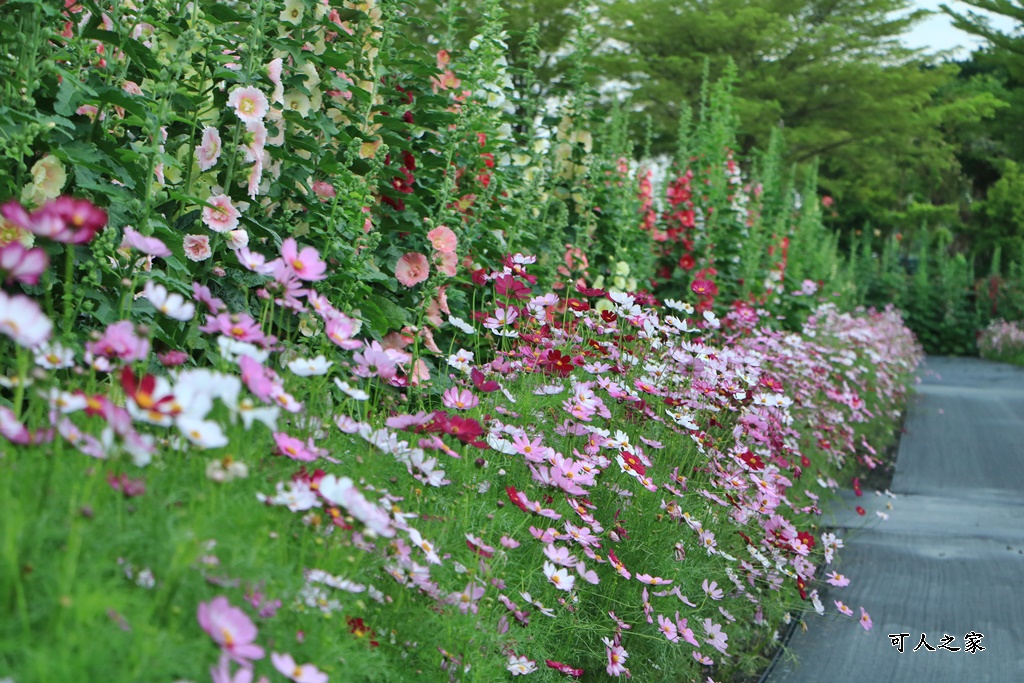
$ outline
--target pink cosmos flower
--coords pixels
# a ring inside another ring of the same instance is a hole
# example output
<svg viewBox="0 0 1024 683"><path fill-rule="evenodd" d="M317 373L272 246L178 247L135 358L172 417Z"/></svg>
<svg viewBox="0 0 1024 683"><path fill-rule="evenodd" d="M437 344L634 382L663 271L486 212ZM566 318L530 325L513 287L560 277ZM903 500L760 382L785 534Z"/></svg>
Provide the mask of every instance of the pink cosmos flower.
<svg viewBox="0 0 1024 683"><path fill-rule="evenodd" d="M847 616L853 616L853 612L851 608L847 606L839 600L834 601L834 602L839 612Z"/></svg>
<svg viewBox="0 0 1024 683"><path fill-rule="evenodd" d="M136 334L134 326L130 321L121 321L109 325L98 340L86 343L87 355L116 359L129 363L147 358L150 347L149 340Z"/></svg>
<svg viewBox="0 0 1024 683"><path fill-rule="evenodd" d="M658 619L659 629L669 642L676 643L679 641L679 636L677 624L673 620L662 615L658 615Z"/></svg>
<svg viewBox="0 0 1024 683"><path fill-rule="evenodd" d="M584 672L584 668L575 668L560 662L552 660L545 660L545 664L549 667L561 673L577 678L583 676Z"/></svg>
<svg viewBox="0 0 1024 683"><path fill-rule="evenodd" d="M866 631L870 631L873 627L873 623L869 615L862 606L860 608L861 616L859 620L860 624Z"/></svg>
<svg viewBox="0 0 1024 683"><path fill-rule="evenodd" d="M396 265L395 274L400 283L407 287L412 287L426 280L429 276L429 262L426 256L417 252L410 252L402 256Z"/></svg>
<svg viewBox="0 0 1024 683"><path fill-rule="evenodd" d="M6 273L5 281L9 284L16 281L27 284L35 285L50 263L48 257L43 249L39 248L28 249L19 242L13 241L0 248L0 271Z"/></svg>
<svg viewBox="0 0 1024 683"><path fill-rule="evenodd" d="M222 145L220 136L218 131L215 127L207 126L203 130L201 144L195 151L196 160L200 171L204 172L210 170L217 162L221 153Z"/></svg>
<svg viewBox="0 0 1024 683"><path fill-rule="evenodd" d="M724 655L728 646L727 644L728 636L722 630L721 625L713 623L711 619L707 617L702 624L708 637L705 641Z"/></svg>
<svg viewBox="0 0 1024 683"><path fill-rule="evenodd" d="M717 582L713 581L709 582L705 578L702 583L702 588L706 594L714 600L721 600L725 593L719 588Z"/></svg>
<svg viewBox="0 0 1024 683"><path fill-rule="evenodd" d="M215 232L222 233L231 231L237 228L240 212L233 206L230 196L223 194L212 196L207 200L208 205L202 209L202 220L207 227Z"/></svg>
<svg viewBox="0 0 1024 683"><path fill-rule="evenodd" d="M174 367L182 365L190 358L186 352L179 350L172 350L161 354L157 354L159 360L164 367Z"/></svg>
<svg viewBox="0 0 1024 683"><path fill-rule="evenodd" d="M661 585L667 585L672 583L674 581L650 575L648 574L637 574L635 578L645 584L658 586Z"/></svg>
<svg viewBox="0 0 1024 683"><path fill-rule="evenodd" d="M281 252L281 257L284 263L299 279L307 281L325 280L326 263L321 260L318 250L310 246L304 247L300 253L296 241L292 238L288 238L283 241Z"/></svg>
<svg viewBox="0 0 1024 683"><path fill-rule="evenodd" d="M445 226L440 226L428 232L427 237L436 251L444 253L451 253L456 251L458 242L457 237L453 231Z"/></svg>
<svg viewBox="0 0 1024 683"><path fill-rule="evenodd" d="M200 603L197 616L200 625L223 650L230 658L245 667L251 666L251 661L264 658L265 651L253 642L257 635L257 629L251 620L241 609L231 606L226 597L218 596L208 603Z"/></svg>
<svg viewBox="0 0 1024 683"><path fill-rule="evenodd" d="M166 257L172 254L171 250L158 238L144 236L130 226L125 226L123 239L121 244L121 248L133 248L140 252L149 256L158 257Z"/></svg>
<svg viewBox="0 0 1024 683"><path fill-rule="evenodd" d="M35 349L47 341L52 330L52 323L35 301L23 295L10 296L0 290L0 332L12 338L17 344L30 349Z"/></svg>
<svg viewBox="0 0 1024 683"><path fill-rule="evenodd" d="M0 214L11 223L38 236L65 243L84 244L90 241L100 229L106 225L107 213L87 200L80 200L65 196L49 201L39 209L30 214L17 202L12 200L0 207Z"/></svg>
<svg viewBox="0 0 1024 683"><path fill-rule="evenodd" d="M355 321L342 313L336 312L335 316L327 321L325 328L325 333L330 340L341 348L348 350L359 349L362 345L362 341L352 338L358 329Z"/></svg>
<svg viewBox="0 0 1024 683"><path fill-rule="evenodd" d="M205 235L194 235L190 234L185 236L183 243L183 247L186 257L193 262L200 262L208 259L212 256L212 252L209 242L209 237Z"/></svg>
<svg viewBox="0 0 1024 683"><path fill-rule="evenodd" d="M459 389L456 387L452 387L445 391L442 398L444 406L451 409L465 410L469 410L475 407L479 404L479 400L469 389Z"/></svg>
<svg viewBox="0 0 1024 683"><path fill-rule="evenodd" d="M230 94L227 102L228 106L233 107L237 116L244 122L248 123L261 121L269 111L269 103L266 97L260 90L253 86L246 87L236 87Z"/></svg>
<svg viewBox="0 0 1024 683"><path fill-rule="evenodd" d="M302 441L285 433L275 432L273 435L278 453L299 461L308 462L314 461L318 458L318 454L309 450Z"/></svg>
<svg viewBox="0 0 1024 683"><path fill-rule="evenodd" d="M606 672L611 676L621 676L627 673L628 671L624 664L629 655L627 651L618 643L618 636L615 641L610 640L606 638L602 639L606 646L607 663Z"/></svg>
<svg viewBox="0 0 1024 683"><path fill-rule="evenodd" d="M290 680L296 683L328 683L329 677L312 664L308 664L298 665L290 654L280 654L272 651L271 656L271 660L274 666L279 672Z"/></svg>
<svg viewBox="0 0 1024 683"><path fill-rule="evenodd" d="M252 669L243 667L237 669L232 676L230 669L230 658L225 654L221 656L216 667L211 667L210 671L212 683L252 683L253 677L253 673ZM261 682L266 680L264 677Z"/></svg>
<svg viewBox="0 0 1024 683"><path fill-rule="evenodd" d="M827 583L837 587L844 587L850 584L850 579L834 571L826 575L828 576Z"/></svg>
<svg viewBox="0 0 1024 683"><path fill-rule="evenodd" d="M462 614L472 613L477 615L478 611L478 602L486 592L485 588L471 582L470 581L462 592L455 592L451 593L447 600L448 604L457 605Z"/></svg>

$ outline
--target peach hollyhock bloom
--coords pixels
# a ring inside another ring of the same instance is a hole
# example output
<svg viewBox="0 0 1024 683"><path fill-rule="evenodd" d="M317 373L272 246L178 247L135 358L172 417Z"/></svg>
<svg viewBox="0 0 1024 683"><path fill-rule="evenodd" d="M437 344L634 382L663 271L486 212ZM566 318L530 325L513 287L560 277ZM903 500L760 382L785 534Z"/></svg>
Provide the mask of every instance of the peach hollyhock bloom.
<svg viewBox="0 0 1024 683"><path fill-rule="evenodd" d="M440 226L428 232L427 237L436 251L444 253L449 252L455 252L457 248L457 237L453 231L445 226Z"/></svg>
<svg viewBox="0 0 1024 683"><path fill-rule="evenodd" d="M247 123L254 123L263 119L269 110L269 103L266 97L260 90L253 86L237 87L230 93L227 104L235 109L236 115L243 121Z"/></svg>
<svg viewBox="0 0 1024 683"><path fill-rule="evenodd" d="M230 197L223 194L210 197L207 201L209 205L202 210L202 221L212 230L219 233L229 232L238 228L238 220L240 213L233 205Z"/></svg>
<svg viewBox="0 0 1024 683"><path fill-rule="evenodd" d="M444 273L447 277L453 277L456 273L458 262L457 253L453 252L437 252L435 255L435 261L440 272Z"/></svg>
<svg viewBox="0 0 1024 683"><path fill-rule="evenodd" d="M51 155L46 155L32 166L31 171L32 180L23 190L21 198L23 203L38 206L49 200L58 197L66 182L67 176L64 167L58 159Z"/></svg>
<svg viewBox="0 0 1024 683"><path fill-rule="evenodd" d="M396 269L395 274L400 283L407 287L412 287L427 280L429 273L429 262L426 256L417 252L411 252L405 254L401 257L396 265Z"/></svg>
<svg viewBox="0 0 1024 683"><path fill-rule="evenodd" d="M186 235L183 241L183 247L186 257L190 260L196 262L204 261L212 256L212 251L209 244L209 237L204 235Z"/></svg>
<svg viewBox="0 0 1024 683"><path fill-rule="evenodd" d="M222 145L221 139L218 131L215 127L207 126L203 131L201 145L195 149L195 153L196 161L200 170L204 172L210 170L217 162L221 153Z"/></svg>

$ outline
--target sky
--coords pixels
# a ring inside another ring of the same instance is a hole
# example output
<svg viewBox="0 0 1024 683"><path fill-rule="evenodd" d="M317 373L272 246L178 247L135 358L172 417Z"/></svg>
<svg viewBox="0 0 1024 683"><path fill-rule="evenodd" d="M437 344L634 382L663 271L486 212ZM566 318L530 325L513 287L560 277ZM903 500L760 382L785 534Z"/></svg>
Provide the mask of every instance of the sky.
<svg viewBox="0 0 1024 683"><path fill-rule="evenodd" d="M904 42L908 47L925 49L930 52L952 49L956 50L955 57L964 58L983 43L982 39L954 28L949 17L938 9L943 0L915 0L914 5L919 8L938 11L939 13L920 22L904 38ZM1000 15L990 15L993 28L1010 33L1015 27L1015 21ZM957 12L973 11L984 14L963 2L949 0L944 2Z"/></svg>

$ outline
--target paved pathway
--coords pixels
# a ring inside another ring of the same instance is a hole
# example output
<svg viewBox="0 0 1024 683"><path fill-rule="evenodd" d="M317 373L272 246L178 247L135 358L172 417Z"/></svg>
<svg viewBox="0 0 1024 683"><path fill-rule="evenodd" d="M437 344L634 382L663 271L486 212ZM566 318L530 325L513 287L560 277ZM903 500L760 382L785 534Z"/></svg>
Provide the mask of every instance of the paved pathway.
<svg viewBox="0 0 1024 683"><path fill-rule="evenodd" d="M892 487L894 501L868 490L858 502L868 509L868 518L859 518L852 512L836 513L833 525L848 526L838 571L851 577L852 584L824 596L829 615L834 613L833 598L855 608L862 603L874 619L874 629L867 633L851 620L809 615L806 633L799 629L767 678L768 683L963 683L1024 683L1024 369L975 359L932 358L922 369L923 380L912 397ZM930 646L937 648L944 634L954 636L959 652L914 650L924 633ZM965 633L981 633L984 651L965 653ZM907 633L902 655L890 642L889 634ZM875 510L888 511L890 519L876 523ZM864 530L856 531L864 519L873 519Z"/></svg>

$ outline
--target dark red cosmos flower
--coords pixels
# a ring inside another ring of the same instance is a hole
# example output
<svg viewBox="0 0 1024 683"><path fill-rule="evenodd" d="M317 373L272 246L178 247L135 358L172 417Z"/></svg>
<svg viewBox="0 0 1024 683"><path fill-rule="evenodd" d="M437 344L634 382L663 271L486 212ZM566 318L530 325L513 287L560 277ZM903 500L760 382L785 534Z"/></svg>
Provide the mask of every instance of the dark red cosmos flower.
<svg viewBox="0 0 1024 683"><path fill-rule="evenodd" d="M506 492L511 502L525 512L529 512L518 491L512 486L506 487Z"/></svg>
<svg viewBox="0 0 1024 683"><path fill-rule="evenodd" d="M756 471L764 470L765 464L760 456L748 450L739 456L750 468Z"/></svg>
<svg viewBox="0 0 1024 683"><path fill-rule="evenodd" d="M463 442L474 446L478 448L486 448L488 444L478 439L485 433L482 427L475 419L454 415L448 417L445 432Z"/></svg>
<svg viewBox="0 0 1024 683"><path fill-rule="evenodd" d="M808 596L806 590L806 581L802 578L798 578L796 584L799 592L802 599L806 600Z"/></svg>
<svg viewBox="0 0 1024 683"><path fill-rule="evenodd" d="M766 374L760 376L759 383L774 392L779 393L783 392L783 386L781 382L773 376Z"/></svg>
<svg viewBox="0 0 1024 683"><path fill-rule="evenodd" d="M493 380L489 380L485 381L485 377L481 371L475 368L471 369L471 378L475 387L480 391L486 393L490 393L496 391L500 388L499 384Z"/></svg>
<svg viewBox="0 0 1024 683"><path fill-rule="evenodd" d="M617 315L613 311L609 310L605 310L601 312L601 317L604 322L608 324L614 324L617 319Z"/></svg>
<svg viewBox="0 0 1024 683"><path fill-rule="evenodd" d="M550 668L554 669L559 672L574 677L579 677L583 675L585 669L579 668L574 668L559 662L551 660L545 660L546 665Z"/></svg>
<svg viewBox="0 0 1024 683"><path fill-rule="evenodd" d="M358 617L348 617L347 622L350 632L358 638L369 637L369 642L371 647L378 647L379 643L376 639L376 635L375 631L366 626L362 618Z"/></svg>
<svg viewBox="0 0 1024 683"><path fill-rule="evenodd" d="M145 480L142 478L136 479L132 479L123 473L117 476L112 473L108 473L107 478L108 484L115 490L122 492L125 497L134 497L143 495L145 492Z"/></svg>
<svg viewBox="0 0 1024 683"><path fill-rule="evenodd" d="M569 298L566 303L569 308L575 311L580 312L584 312L590 310L590 303L574 298Z"/></svg>
<svg viewBox="0 0 1024 683"><path fill-rule="evenodd" d="M490 552L484 549L475 543L467 539L466 542L467 547L473 552L485 558L493 558L493 552Z"/></svg>
<svg viewBox="0 0 1024 683"><path fill-rule="evenodd" d="M700 296L713 296L718 293L718 289L714 282L709 280L697 279L691 285L691 290L696 294Z"/></svg>
<svg viewBox="0 0 1024 683"><path fill-rule="evenodd" d="M813 548L815 545L815 539L813 535L808 532L802 531L797 533L797 538L805 544L809 548Z"/></svg>
<svg viewBox="0 0 1024 683"><path fill-rule="evenodd" d="M587 287L581 283L577 283L575 287L576 289L581 295L589 297L604 297L607 293L605 290L601 289Z"/></svg>
<svg viewBox="0 0 1024 683"><path fill-rule="evenodd" d="M549 349L542 353L539 364L547 374L556 374L562 377L566 377L571 373L574 368L573 360L570 356L563 354L558 349Z"/></svg>
<svg viewBox="0 0 1024 683"><path fill-rule="evenodd" d="M511 275L506 274L496 277L494 280L496 292L499 296L520 300L530 299L531 294L530 289L522 282Z"/></svg>
<svg viewBox="0 0 1024 683"><path fill-rule="evenodd" d="M858 506L854 509L857 511L858 515L862 516L866 515L866 511L862 506Z"/></svg>
<svg viewBox="0 0 1024 683"><path fill-rule="evenodd" d="M857 497L862 497L863 495L860 484L859 476L852 479L852 485L854 492Z"/></svg>

